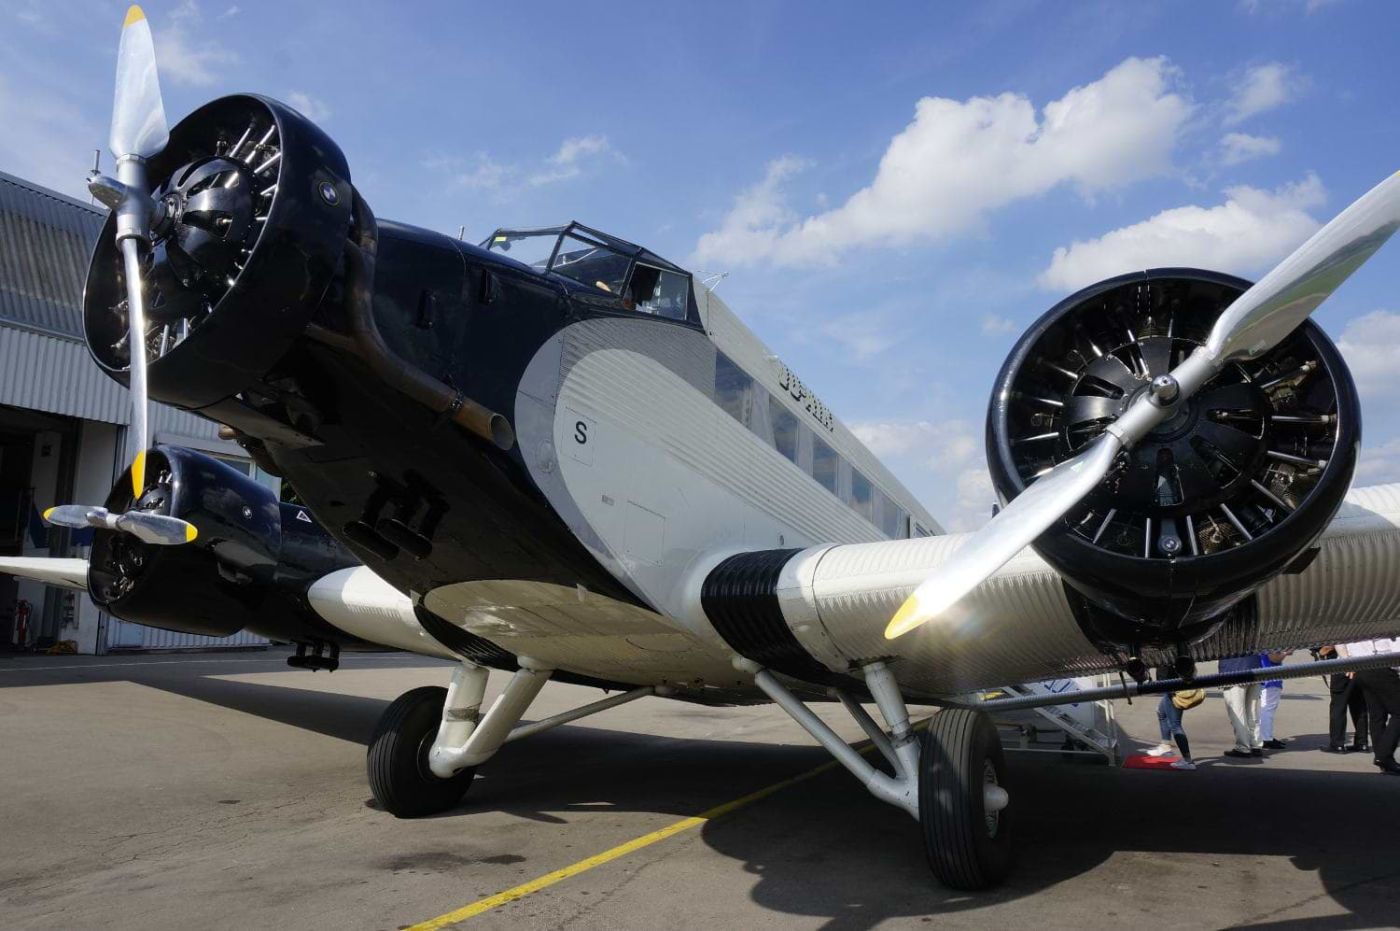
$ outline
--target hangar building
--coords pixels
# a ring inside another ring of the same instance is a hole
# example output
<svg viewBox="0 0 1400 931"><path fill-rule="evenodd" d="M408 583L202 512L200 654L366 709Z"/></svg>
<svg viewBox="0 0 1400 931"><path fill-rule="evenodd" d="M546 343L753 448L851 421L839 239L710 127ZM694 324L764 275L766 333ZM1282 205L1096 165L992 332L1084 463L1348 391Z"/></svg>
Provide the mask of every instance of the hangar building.
<svg viewBox="0 0 1400 931"><path fill-rule="evenodd" d="M50 505L77 502L102 503L124 469L125 434L130 415L128 391L105 376L91 359L82 337L81 301L90 253L107 213L86 203L0 172L0 556L86 556L92 531L71 531L46 525L39 516ZM111 618L82 596L0 574L0 651L39 648L61 641L74 641L80 653L103 653L109 650L261 645L267 641L245 634L219 639L157 630ZM260 472L237 445L217 438L217 424L193 414L155 403L151 413L151 431L155 442L180 444L209 453L276 488L277 478Z"/></svg>

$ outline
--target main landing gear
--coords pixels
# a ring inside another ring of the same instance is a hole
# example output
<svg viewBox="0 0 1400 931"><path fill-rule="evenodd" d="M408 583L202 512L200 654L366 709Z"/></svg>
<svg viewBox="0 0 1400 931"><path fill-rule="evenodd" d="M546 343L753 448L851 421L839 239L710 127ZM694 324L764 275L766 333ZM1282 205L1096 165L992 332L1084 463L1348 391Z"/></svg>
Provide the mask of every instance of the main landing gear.
<svg viewBox="0 0 1400 931"><path fill-rule="evenodd" d="M383 809L400 818L420 817L445 811L457 806L472 784L477 767L496 753L505 743L653 694L664 694L664 687L644 687L617 694L524 726L518 723L554 670L521 656L520 667L484 715L481 710L490 670L465 661L455 670L449 687L420 687L398 697L383 714L370 741L367 758L368 779L373 796Z"/></svg>
<svg viewBox="0 0 1400 931"><path fill-rule="evenodd" d="M929 866L942 885L961 890L981 890L997 885L1008 875L1012 864L1013 810L1007 788L1005 757L995 725L984 712L959 707L939 711L921 737L913 731L902 696L887 666L881 661L862 667L866 685L888 727L888 734L850 695L837 689L836 694L892 769L893 774L875 766L814 715L771 672L746 659L736 659L735 666L754 675L754 682L877 797L904 810L919 822Z"/></svg>

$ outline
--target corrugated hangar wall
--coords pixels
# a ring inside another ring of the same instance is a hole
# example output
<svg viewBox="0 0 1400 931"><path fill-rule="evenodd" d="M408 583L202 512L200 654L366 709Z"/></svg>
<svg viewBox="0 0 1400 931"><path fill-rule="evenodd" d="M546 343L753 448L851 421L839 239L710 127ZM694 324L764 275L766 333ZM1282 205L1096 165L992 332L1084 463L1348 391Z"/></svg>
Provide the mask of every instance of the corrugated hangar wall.
<svg viewBox="0 0 1400 931"><path fill-rule="evenodd" d="M0 551L15 555L87 556L86 548L70 545L66 533L51 533L34 515L51 504L104 499L124 467L125 429L131 415L128 391L105 376L90 357L82 336L82 294L92 246L105 220L105 211L0 172ZM156 630L105 616L87 598L0 576L0 650L19 648L20 627L29 647L52 641L74 640L80 652L104 652L109 649L165 649L266 645L265 639L246 634L214 638ZM157 442L179 443L227 458L263 481L276 482L258 472L240 448L217 437L217 424L194 414L156 403L151 413L152 435ZM17 623L16 607L26 602L28 623Z"/></svg>

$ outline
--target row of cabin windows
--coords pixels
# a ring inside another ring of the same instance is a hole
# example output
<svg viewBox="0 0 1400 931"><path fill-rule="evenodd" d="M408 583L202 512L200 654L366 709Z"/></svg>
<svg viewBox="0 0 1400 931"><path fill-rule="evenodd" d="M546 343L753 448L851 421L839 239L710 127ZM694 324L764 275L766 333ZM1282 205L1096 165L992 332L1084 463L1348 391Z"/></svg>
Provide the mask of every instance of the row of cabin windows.
<svg viewBox="0 0 1400 931"><path fill-rule="evenodd" d="M832 447L803 424L777 397L772 395L723 353L716 353L715 402L731 416L797 466L890 538L924 537L930 534L862 473L843 459Z"/></svg>

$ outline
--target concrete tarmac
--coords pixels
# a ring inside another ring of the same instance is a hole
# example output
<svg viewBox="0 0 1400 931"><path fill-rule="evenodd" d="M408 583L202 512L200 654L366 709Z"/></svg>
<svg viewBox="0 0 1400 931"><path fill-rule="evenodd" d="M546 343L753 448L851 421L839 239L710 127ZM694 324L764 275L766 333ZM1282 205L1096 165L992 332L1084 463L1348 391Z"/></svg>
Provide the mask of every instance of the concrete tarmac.
<svg viewBox="0 0 1400 931"><path fill-rule="evenodd" d="M447 683L449 664L393 654L350 656L335 675L287 669L281 652L0 659L0 929L255 928L395 929L432 919L827 762L828 757L774 706L718 710L649 698L507 746L480 774L461 808L438 817L402 822L375 808L364 780L364 745L386 703L409 687ZM1257 762L1221 758L1232 740L1218 693L1185 718L1202 767L1194 773L1121 770L1018 755L1012 757L1020 864L1008 885L990 894L952 893L937 886L926 871L917 827L906 815L871 798L844 771L830 770L735 811L469 919L462 927L592 928L1205 928L1344 929L1400 926L1400 779L1377 774L1368 755L1324 755L1327 701L1322 681L1289 681L1278 721L1291 746ZM1156 743L1153 702L1117 705L1127 747ZM551 683L529 715L535 719L598 697L598 691ZM830 706L820 713L853 741L861 734Z"/></svg>

